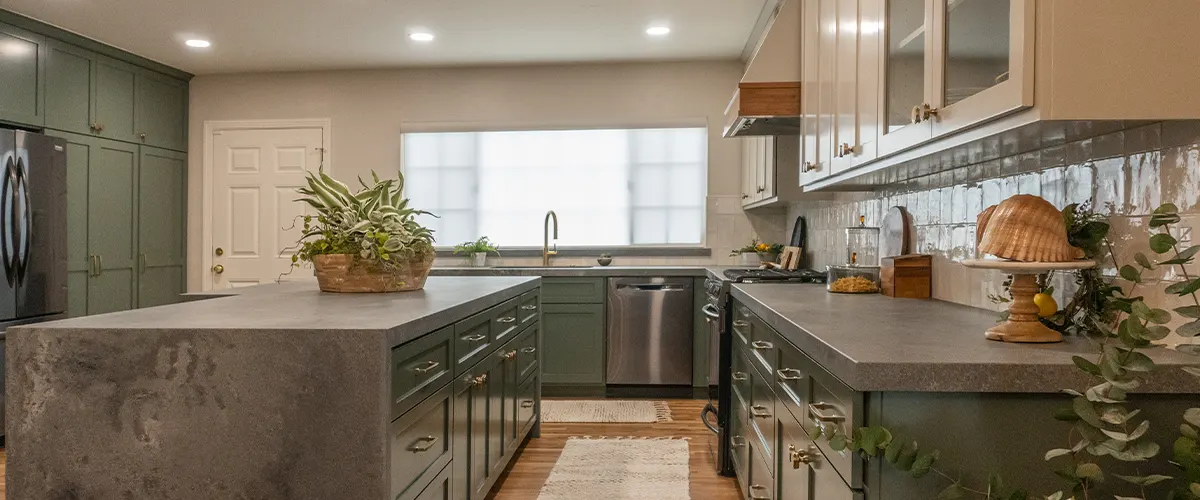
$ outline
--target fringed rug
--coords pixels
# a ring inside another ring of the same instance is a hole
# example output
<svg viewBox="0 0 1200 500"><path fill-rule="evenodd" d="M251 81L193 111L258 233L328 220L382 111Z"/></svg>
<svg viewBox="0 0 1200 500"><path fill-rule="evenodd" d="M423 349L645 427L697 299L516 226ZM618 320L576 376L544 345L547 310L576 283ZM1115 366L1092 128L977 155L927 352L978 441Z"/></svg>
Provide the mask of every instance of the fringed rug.
<svg viewBox="0 0 1200 500"><path fill-rule="evenodd" d="M537 500L690 500L689 487L689 446L687 440L675 438L598 438L584 437L569 439L541 491Z"/></svg>
<svg viewBox="0 0 1200 500"><path fill-rule="evenodd" d="M670 409L666 401L607 400L557 400L543 399L541 406L541 421L561 423L651 423L672 421Z"/></svg>

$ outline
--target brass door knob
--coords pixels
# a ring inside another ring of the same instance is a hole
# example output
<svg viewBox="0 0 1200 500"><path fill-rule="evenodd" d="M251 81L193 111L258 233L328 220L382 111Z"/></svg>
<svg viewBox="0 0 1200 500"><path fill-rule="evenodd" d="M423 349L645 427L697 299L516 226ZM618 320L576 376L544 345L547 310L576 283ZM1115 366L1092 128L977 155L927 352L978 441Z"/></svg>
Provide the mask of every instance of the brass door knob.
<svg viewBox="0 0 1200 500"><path fill-rule="evenodd" d="M216 274L221 274L225 271L223 265L217 264L212 267L212 271Z"/></svg>

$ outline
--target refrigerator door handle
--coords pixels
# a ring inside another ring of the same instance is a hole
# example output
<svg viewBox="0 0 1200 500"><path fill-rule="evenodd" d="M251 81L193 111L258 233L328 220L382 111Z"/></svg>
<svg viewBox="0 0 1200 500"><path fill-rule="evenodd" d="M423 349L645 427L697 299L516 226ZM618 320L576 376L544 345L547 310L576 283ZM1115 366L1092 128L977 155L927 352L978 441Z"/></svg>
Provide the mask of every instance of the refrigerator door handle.
<svg viewBox="0 0 1200 500"><path fill-rule="evenodd" d="M11 211L15 206L16 201L13 192L15 176L15 162L11 151L5 158L4 171L0 180L0 256L3 260L4 274L9 287L15 287L15 264L13 260L15 249L15 227Z"/></svg>
<svg viewBox="0 0 1200 500"><path fill-rule="evenodd" d="M16 190L14 202L14 206L18 206L20 210L20 223L18 240L21 244L16 247L17 255L15 259L16 267L16 281L19 285L24 282L30 256L30 249L33 232L32 207L29 196L28 179L23 159L18 158L16 165Z"/></svg>

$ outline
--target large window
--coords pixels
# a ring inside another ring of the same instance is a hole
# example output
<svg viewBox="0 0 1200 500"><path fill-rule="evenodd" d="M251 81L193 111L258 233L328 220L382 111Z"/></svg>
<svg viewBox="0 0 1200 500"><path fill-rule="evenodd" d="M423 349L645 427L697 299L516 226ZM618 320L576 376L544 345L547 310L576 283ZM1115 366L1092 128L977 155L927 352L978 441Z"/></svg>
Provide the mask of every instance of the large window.
<svg viewBox="0 0 1200 500"><path fill-rule="evenodd" d="M436 133L410 133L403 136L403 169L407 179L406 190L414 207L432 212L441 218L422 218L422 222L436 231L437 245L442 248L486 235L503 247L540 247L543 242L543 225L546 212L553 209L559 217L559 246L696 245L703 243L707 172L707 128L523 131Z"/></svg>

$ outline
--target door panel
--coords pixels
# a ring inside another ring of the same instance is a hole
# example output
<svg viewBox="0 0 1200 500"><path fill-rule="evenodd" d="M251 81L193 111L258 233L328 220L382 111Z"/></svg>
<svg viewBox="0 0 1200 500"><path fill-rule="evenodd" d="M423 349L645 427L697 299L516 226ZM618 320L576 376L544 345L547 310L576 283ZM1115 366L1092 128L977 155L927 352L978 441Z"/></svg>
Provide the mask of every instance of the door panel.
<svg viewBox="0 0 1200 500"><path fill-rule="evenodd" d="M67 142L67 226L68 312L71 317L83 316L87 314L88 281L93 269L88 247L89 221L89 171L91 159L96 149L96 142L94 138L71 134L52 132L55 136L66 138Z"/></svg>
<svg viewBox="0 0 1200 500"><path fill-rule="evenodd" d="M94 314L131 309L136 306L136 285L135 264L137 252L137 222L136 209L138 146L103 140L97 140L92 151L88 181L88 248L90 254L97 256L98 274L92 278L89 291L88 314Z"/></svg>
<svg viewBox="0 0 1200 500"><path fill-rule="evenodd" d="M913 122L913 110L931 101L927 90L934 42L926 27L933 25L932 0L886 0L887 4L883 27L885 33L881 40L882 49L883 99L882 108L884 112L883 127L880 131L879 152L880 156L904 150L930 139L932 135L932 121Z"/></svg>
<svg viewBox="0 0 1200 500"><path fill-rule="evenodd" d="M860 0L859 5L858 57L857 64L858 72L856 85L857 93L858 146L853 153L852 162L856 166L872 161L878 157L878 142L881 122L880 97L881 36L883 31L883 19L885 0Z"/></svg>
<svg viewBox="0 0 1200 500"><path fill-rule="evenodd" d="M836 97L836 86L837 80L835 60L837 45L836 29L826 29L831 26L836 27L837 21L837 0L817 0L819 5L818 13L819 41L818 76L819 80L817 90L819 97L818 154L822 169L830 171L833 158L837 108Z"/></svg>
<svg viewBox="0 0 1200 500"><path fill-rule="evenodd" d="M139 172L139 216L138 229L139 253L138 257L139 281L138 307L146 307L179 302L179 295L185 291L186 239L186 179L187 169L186 154L143 146L141 150Z"/></svg>
<svg viewBox="0 0 1200 500"><path fill-rule="evenodd" d="M546 354L540 358L543 369L542 382L552 384L604 384L605 345L604 341L605 323L605 306L601 304L553 304L544 302L542 322L543 334L543 349Z"/></svg>
<svg viewBox="0 0 1200 500"><path fill-rule="evenodd" d="M99 56L96 65L96 86L95 115L97 123L102 128L98 134L102 137L131 142L137 139L135 108L136 71L133 66L114 60Z"/></svg>
<svg viewBox="0 0 1200 500"><path fill-rule="evenodd" d="M94 114L93 99L95 95L95 54L72 46L55 42L48 44L46 89L47 95L47 106L46 127L84 134L93 134Z"/></svg>
<svg viewBox="0 0 1200 500"><path fill-rule="evenodd" d="M0 75L4 75L4 84L0 86L0 120L30 125L39 126L44 124L45 114L44 103L45 99L44 82L45 41L43 37L6 24L0 24Z"/></svg>
<svg viewBox="0 0 1200 500"><path fill-rule="evenodd" d="M508 379L509 363L501 356L505 353L501 350L493 355L494 363L489 371L489 378L487 386L488 409L487 426L487 472L489 483L501 473L504 465L502 459L506 451L508 441L506 434L511 417L508 411L508 404L506 393L509 384Z"/></svg>
<svg viewBox="0 0 1200 500"><path fill-rule="evenodd" d="M188 92L186 83L153 73L141 72L137 78L137 120L138 140L148 145L180 151L187 151L187 106Z"/></svg>
<svg viewBox="0 0 1200 500"><path fill-rule="evenodd" d="M471 499L483 499L486 495L490 469L488 448L490 427L489 417L490 390L488 386L495 383L491 367L495 364L490 359L481 363L477 370L480 375L485 377L478 387L472 390L471 394L470 425L470 455L469 459L470 495Z"/></svg>
<svg viewBox="0 0 1200 500"><path fill-rule="evenodd" d="M834 69L835 73L835 88L834 95L836 112L834 116L835 124L833 143L834 158L832 169L835 174L850 168L853 153L845 150L857 148L859 144L858 129L858 103L857 80L859 26L858 21L858 0L836 0L836 32Z"/></svg>
<svg viewBox="0 0 1200 500"><path fill-rule="evenodd" d="M820 86L820 57L821 26L819 22L819 1L808 1L804 3L802 59L803 69L803 87L808 90L803 92L802 121L803 156L800 177L800 184L807 184L825 177L829 171L820 167L820 149L823 147L820 142L820 118L819 113L821 101Z"/></svg>
<svg viewBox="0 0 1200 500"><path fill-rule="evenodd" d="M318 169L322 158L323 132L322 128L296 128L292 129L246 129L217 131L213 133L212 166L212 201L211 224L213 248L204 250L213 253L212 264L223 266L223 273L211 272L207 283L212 290L272 282L291 269L292 246L299 236L301 224L296 218L306 213L303 204L293 201L297 196L295 189L305 185L305 173ZM218 247L223 255L215 255Z"/></svg>

